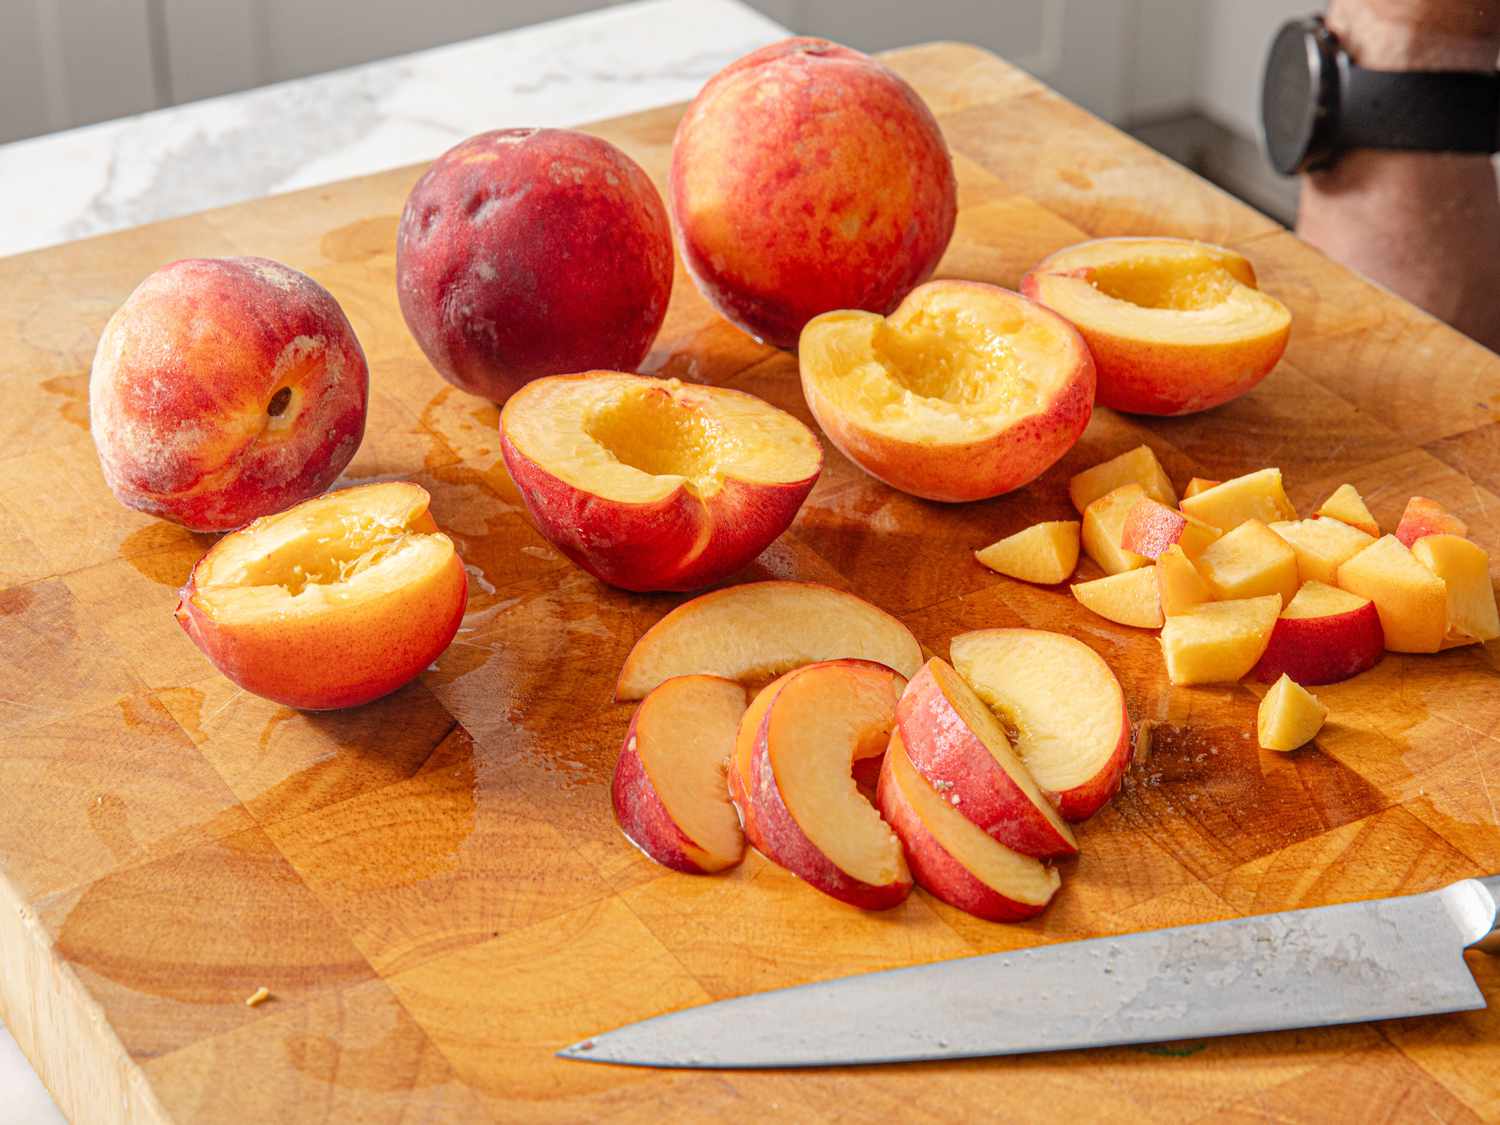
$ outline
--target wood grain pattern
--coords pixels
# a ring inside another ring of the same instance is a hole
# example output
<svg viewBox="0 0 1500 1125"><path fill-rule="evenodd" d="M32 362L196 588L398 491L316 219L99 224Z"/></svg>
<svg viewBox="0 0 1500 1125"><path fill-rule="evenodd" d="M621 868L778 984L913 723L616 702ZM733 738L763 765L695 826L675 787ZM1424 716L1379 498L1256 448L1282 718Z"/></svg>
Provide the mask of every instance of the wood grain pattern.
<svg viewBox="0 0 1500 1125"><path fill-rule="evenodd" d="M610 702L616 670L637 636L679 599L610 591L571 566L531 529L499 458L496 408L448 388L424 363L395 309L393 234L413 167L0 261L0 451L0 1012L76 1121L433 1121L712 1118L766 1111L799 1120L890 1117L1128 1120L1493 1118L1500 1115L1500 1026L1494 1013L1088 1054L804 1074L660 1074L559 1062L552 1051L593 1032L712 998L938 958L1434 887L1500 867L1500 645L1387 660L1367 675L1319 690L1333 716L1315 747L1290 756L1261 753L1252 738L1258 687L1171 688L1153 635L1091 618L1063 591L1032 588L985 572L969 552L1032 521L1069 516L1068 474L1145 440L1179 483L1279 464L1304 510L1349 479L1389 527L1412 491L1439 498L1500 550L1500 359L1331 263L1274 225L979 50L944 44L890 55L939 115L961 175L959 231L939 273L1011 285L1044 254L1090 235L1166 233L1207 237L1242 249L1294 314L1292 344L1280 368L1251 396L1201 417L1143 422L1101 410L1065 462L1020 494L958 508L922 503L868 479L830 448L825 473L795 525L745 575L805 578L853 589L902 617L935 653L966 628L1025 624L1079 635L1119 671L1134 718L1152 723L1153 747L1115 804L1088 824L1053 908L1025 926L984 924L920 893L889 915L862 914L825 898L757 856L720 878L665 873L629 846L612 823L607 782L630 709ZM302 715L235 690L206 664L171 619L176 587L210 540L122 509L104 488L87 430L87 370L102 322L143 275L173 257L240 253L277 257L313 275L340 299L370 356L373 391L367 438L346 479L405 476L426 486L473 575L471 611L455 644L419 683L353 713ZM808 419L792 357L760 347L713 315L679 270L670 313L646 370L741 387ZM678 107L597 125L662 181ZM1500 995L1500 967L1477 955L1470 962L1490 996ZM273 997L254 1009L243 1002L260 985Z"/></svg>

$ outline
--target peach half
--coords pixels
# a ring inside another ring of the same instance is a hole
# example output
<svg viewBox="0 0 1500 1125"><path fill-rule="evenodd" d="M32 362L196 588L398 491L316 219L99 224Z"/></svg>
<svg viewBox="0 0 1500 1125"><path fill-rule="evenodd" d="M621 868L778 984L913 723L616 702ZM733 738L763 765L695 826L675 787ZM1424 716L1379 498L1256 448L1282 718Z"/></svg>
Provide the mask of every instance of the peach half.
<svg viewBox="0 0 1500 1125"><path fill-rule="evenodd" d="M877 794L879 810L900 839L909 864L918 883L932 895L954 907L981 918L999 922L1020 921L1041 913L1060 886L1060 875L1047 864L1006 847L977 827L926 781L912 765L898 730L893 732L883 763Z"/></svg>
<svg viewBox="0 0 1500 1125"><path fill-rule="evenodd" d="M954 636L950 648L953 665L989 708L1015 733L1015 746L1033 779L1050 796L1065 820L1075 823L1089 818L1117 793L1132 756L1131 725L1120 684L1106 662L1085 643L1063 634L1031 629L985 629Z"/></svg>
<svg viewBox="0 0 1500 1125"><path fill-rule="evenodd" d="M696 673L719 675L745 683L770 678L804 664L846 658L876 662L909 677L923 665L922 649L910 631L896 618L852 594L817 584L791 581L768 581L734 586L704 594L675 608L644 633L629 653L617 681L616 700L639 699L659 683L672 676Z"/></svg>
<svg viewBox="0 0 1500 1125"><path fill-rule="evenodd" d="M789 526L821 471L822 449L813 433L793 416L741 391L603 371L534 379L510 397L501 414L501 446L506 465L536 526L563 554L601 581L632 591L692 590L719 582L750 562Z"/></svg>
<svg viewBox="0 0 1500 1125"><path fill-rule="evenodd" d="M467 575L450 539L439 531L428 511L429 496L423 488L407 482L384 482L335 491L254 522L220 539L194 567L175 612L179 623L220 672L243 689L293 708L319 710L356 706L386 695L416 677L446 649L461 623L467 600Z"/></svg>
<svg viewBox="0 0 1500 1125"><path fill-rule="evenodd" d="M886 745L895 721L897 701L905 684L903 677L867 662L834 661L807 666L787 677L765 711L753 748L748 798L760 848L768 858L831 897L864 909L886 909L898 905L908 894L913 883L898 839L858 788L852 775L853 761L868 744Z"/></svg>
<svg viewBox="0 0 1500 1125"><path fill-rule="evenodd" d="M611 793L616 818L627 838L657 863L685 873L712 873L737 865L744 855L744 836L723 782L740 722L746 708L746 691L740 684L717 677L696 675L668 679L642 701L631 720L614 772Z"/></svg>
<svg viewBox="0 0 1500 1125"><path fill-rule="evenodd" d="M934 281L915 288L888 317L857 310L830 311L812 320L801 333L799 360L804 397L819 424L839 450L874 477L924 499L954 502L977 500L1009 492L1035 479L1073 446L1090 420L1095 386L1094 363L1082 338L1061 318L1013 292L978 282Z"/></svg>
<svg viewBox="0 0 1500 1125"><path fill-rule="evenodd" d="M1098 402L1120 411L1156 415L1179 415L1209 409L1248 392L1275 367L1287 345L1291 316L1281 303L1258 290L1252 265L1238 253L1210 244L1174 238L1103 238L1065 248L1044 259L1023 280L1021 291L1072 321L1088 342L1098 368Z"/></svg>

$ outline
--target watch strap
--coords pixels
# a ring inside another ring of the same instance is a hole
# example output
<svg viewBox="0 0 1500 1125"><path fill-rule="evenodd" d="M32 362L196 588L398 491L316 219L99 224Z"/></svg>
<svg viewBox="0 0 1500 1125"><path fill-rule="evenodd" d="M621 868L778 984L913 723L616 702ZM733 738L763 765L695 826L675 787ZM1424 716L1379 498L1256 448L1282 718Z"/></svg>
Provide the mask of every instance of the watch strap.
<svg viewBox="0 0 1500 1125"><path fill-rule="evenodd" d="M1340 54L1339 97L1335 144L1338 149L1368 148L1481 153L1500 152L1500 72L1398 72L1367 69L1356 65Z"/></svg>

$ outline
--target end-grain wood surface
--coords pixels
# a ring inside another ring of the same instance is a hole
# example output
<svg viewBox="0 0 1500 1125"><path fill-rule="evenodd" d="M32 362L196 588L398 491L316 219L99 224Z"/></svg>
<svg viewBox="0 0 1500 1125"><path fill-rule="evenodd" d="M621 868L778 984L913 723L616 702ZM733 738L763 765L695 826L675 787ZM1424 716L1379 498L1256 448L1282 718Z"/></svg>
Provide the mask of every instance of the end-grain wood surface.
<svg viewBox="0 0 1500 1125"><path fill-rule="evenodd" d="M1500 1014L1468 1015L1148 1048L856 1071L738 1074L630 1070L557 1061L554 1050L585 1035L687 1005L779 986L962 955L1430 888L1500 867L1500 645L1386 660L1369 674L1318 691L1333 713L1315 746L1284 756L1255 747L1256 687L1171 688L1153 635L1093 618L1065 592L1004 580L975 564L970 550L1035 521L1071 515L1064 484L1072 471L1146 441L1180 484L1279 465L1301 510L1352 480L1389 527L1412 492L1439 498L1500 558L1500 358L1315 253L1287 232L976 48L937 44L888 55L938 115L960 172L958 232L938 272L1011 286L1048 252L1093 235L1164 234L1205 238L1242 250L1294 316L1291 345L1280 367L1248 397L1199 417L1142 421L1099 410L1078 448L1033 486L993 501L950 508L914 500L865 476L829 447L826 471L793 527L743 577L799 577L852 589L904 619L933 653L966 628L1019 624L1066 631L1094 646L1120 674L1134 719L1152 724L1152 749L1114 805L1086 825L1053 907L1025 926L982 923L918 892L891 913L863 914L824 897L756 855L723 877L684 877L653 865L622 839L611 816L607 784L630 708L610 702L614 674L639 633L680 599L612 591L570 565L530 528L499 456L496 407L450 388L425 363L397 313L393 248L399 210L420 169L409 168L0 260L0 952L0 1011L68 1113L81 1122L708 1120L764 1114L789 1120L1302 1119L1461 1121L1500 1117ZM346 713L301 714L238 691L211 668L172 620L176 589L211 540L121 508L104 487L87 428L87 368L103 321L144 275L179 256L273 256L313 275L341 301L370 357L372 396L367 436L345 479L408 478L423 484L472 573L470 615L436 668L388 699ZM644 370L740 387L809 419L792 357L760 346L710 312L679 267L670 315ZM679 106L595 125L663 183ZM1500 999L1500 966L1471 954L1482 987Z"/></svg>

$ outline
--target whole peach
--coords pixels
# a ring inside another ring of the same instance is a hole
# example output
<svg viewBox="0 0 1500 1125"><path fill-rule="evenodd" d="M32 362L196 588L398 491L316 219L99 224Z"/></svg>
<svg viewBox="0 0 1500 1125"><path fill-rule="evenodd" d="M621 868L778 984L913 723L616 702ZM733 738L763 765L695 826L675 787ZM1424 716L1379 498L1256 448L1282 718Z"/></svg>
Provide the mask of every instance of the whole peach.
<svg viewBox="0 0 1500 1125"><path fill-rule="evenodd" d="M666 313L673 273L670 227L659 194L642 169L613 145L583 133L549 129L514 129L477 134L442 155L417 182L406 203L397 237L398 300L411 333L440 375L461 389L500 402L533 377L595 369L635 370L647 354Z"/></svg>
<svg viewBox="0 0 1500 1125"><path fill-rule="evenodd" d="M107 484L122 503L201 532L230 530L325 491L353 457L363 437L368 393L367 361L347 319L333 297L309 277L280 263L253 257L178 260L147 276L106 323L89 376L91 429Z"/></svg>
<svg viewBox="0 0 1500 1125"><path fill-rule="evenodd" d="M794 38L755 51L722 70L700 91L678 126L673 149L669 197L683 259L700 290L724 316L754 336L781 348L793 348L806 321L837 308L889 313L908 291L931 274L949 242L956 218L956 182L940 127L923 101L901 78L868 56L823 40Z"/></svg>

